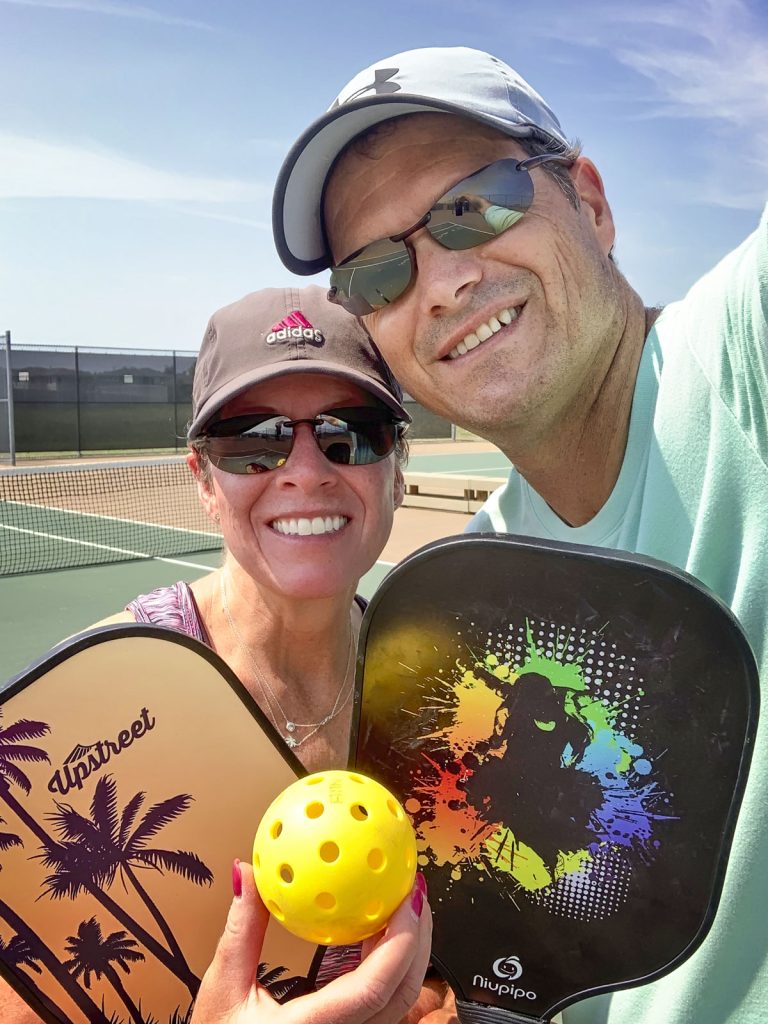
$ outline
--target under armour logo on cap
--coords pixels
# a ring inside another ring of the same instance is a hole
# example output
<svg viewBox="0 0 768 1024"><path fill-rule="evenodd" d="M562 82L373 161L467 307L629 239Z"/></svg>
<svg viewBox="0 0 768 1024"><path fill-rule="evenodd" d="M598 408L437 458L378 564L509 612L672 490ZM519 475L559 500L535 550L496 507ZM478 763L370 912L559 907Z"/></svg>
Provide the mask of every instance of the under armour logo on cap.
<svg viewBox="0 0 768 1024"><path fill-rule="evenodd" d="M389 80L399 73L400 68L375 68L373 82L364 85L342 99L340 95L328 109L332 110L338 107L342 102L347 103L359 98L368 92L372 92L377 95L390 94L400 91L402 87L397 83Z"/></svg>
<svg viewBox="0 0 768 1024"><path fill-rule="evenodd" d="M309 320L298 310L294 310L279 322L273 325L265 340L267 344L271 345L293 341L304 341L319 347L325 344L325 338L322 331L313 327Z"/></svg>

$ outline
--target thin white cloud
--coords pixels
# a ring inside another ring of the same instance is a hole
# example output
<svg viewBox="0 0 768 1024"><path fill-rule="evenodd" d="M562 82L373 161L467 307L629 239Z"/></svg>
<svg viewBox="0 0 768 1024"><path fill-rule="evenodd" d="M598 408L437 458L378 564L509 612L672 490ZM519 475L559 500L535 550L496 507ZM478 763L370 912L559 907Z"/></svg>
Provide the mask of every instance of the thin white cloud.
<svg viewBox="0 0 768 1024"><path fill-rule="evenodd" d="M135 5L127 3L109 2L109 0L0 0L0 2L17 6L82 12L108 16L142 20L162 24L211 31L215 31L216 27L203 21L166 14L141 5Z"/></svg>
<svg viewBox="0 0 768 1024"><path fill-rule="evenodd" d="M695 120L706 126L699 179L686 182L683 200L706 203L738 209L759 209L765 201L765 183L768 178L768 35L757 15L757 0L678 0L662 4L640 3L623 5L601 1L579 6L577 15L569 13L542 20L536 34L566 44L598 49L644 78L650 89L628 96L623 90L617 98L626 120ZM736 149L739 155L739 174L728 173ZM728 190L723 189L723 180L729 180Z"/></svg>
<svg viewBox="0 0 768 1024"><path fill-rule="evenodd" d="M4 153L0 165L0 198L12 199L29 198L75 198L143 201L165 201L212 204L241 202L257 203L266 210L271 200L271 186L266 184L232 179L198 177L159 169L102 148L54 142L0 132L0 152Z"/></svg>
<svg viewBox="0 0 768 1024"><path fill-rule="evenodd" d="M665 11L665 26L674 29L673 38L640 40L640 45L613 50L616 59L652 81L663 102L657 112L663 116L679 116L716 121L740 128L751 127L768 145L768 38L755 29L745 4L739 0L721 1L689 8L685 5ZM641 8L617 17L618 22L647 27L661 24L661 12L645 11ZM676 23L670 21L673 13L677 16Z"/></svg>
<svg viewBox="0 0 768 1024"><path fill-rule="evenodd" d="M215 209L205 209L196 204L172 203L165 202L157 204L163 208L171 211L206 219L212 219L217 221L255 229L265 232L272 232L272 225L270 219L257 220L223 212ZM270 205L268 203L264 213L269 214Z"/></svg>

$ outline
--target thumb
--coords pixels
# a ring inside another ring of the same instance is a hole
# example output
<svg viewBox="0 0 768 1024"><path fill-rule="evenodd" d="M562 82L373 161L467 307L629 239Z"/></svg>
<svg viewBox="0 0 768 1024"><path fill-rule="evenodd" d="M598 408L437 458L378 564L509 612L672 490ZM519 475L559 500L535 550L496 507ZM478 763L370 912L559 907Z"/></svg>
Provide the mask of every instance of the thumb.
<svg viewBox="0 0 768 1024"><path fill-rule="evenodd" d="M257 893L252 871L244 870L240 860L235 860L233 867L233 889L235 894L228 915L224 931L219 941L215 955L204 977L195 1002L194 1022L206 1022L225 1021L232 1013L244 1004L253 988L265 934L270 915Z"/></svg>

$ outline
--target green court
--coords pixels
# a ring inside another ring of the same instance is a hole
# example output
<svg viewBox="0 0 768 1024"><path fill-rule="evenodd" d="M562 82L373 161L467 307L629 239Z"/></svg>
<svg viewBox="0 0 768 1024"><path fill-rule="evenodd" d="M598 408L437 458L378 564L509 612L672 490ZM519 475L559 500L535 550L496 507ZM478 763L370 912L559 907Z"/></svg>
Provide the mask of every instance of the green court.
<svg viewBox="0 0 768 1024"><path fill-rule="evenodd" d="M184 579L192 581L220 563L219 550L203 550L176 556L144 558L49 571L0 576L0 648L3 652L0 683L18 673L66 637L119 610L137 594ZM0 542L8 555L31 533L35 549L53 561L72 560L72 547L80 563L108 557L110 548L119 558L142 554L154 530L172 532L180 528L172 524L148 527L133 523L127 534L123 517L115 515L99 516L87 512L46 508L45 527L19 526L17 502L0 502ZM463 475L498 478L501 483L509 471L509 461L497 450L467 451L467 445L435 444L413 445L408 472L446 476ZM369 598L393 564L382 560L361 580L360 592ZM67 537L69 522L75 515L85 524L86 538L73 541ZM456 516L444 533L461 532L465 519Z"/></svg>

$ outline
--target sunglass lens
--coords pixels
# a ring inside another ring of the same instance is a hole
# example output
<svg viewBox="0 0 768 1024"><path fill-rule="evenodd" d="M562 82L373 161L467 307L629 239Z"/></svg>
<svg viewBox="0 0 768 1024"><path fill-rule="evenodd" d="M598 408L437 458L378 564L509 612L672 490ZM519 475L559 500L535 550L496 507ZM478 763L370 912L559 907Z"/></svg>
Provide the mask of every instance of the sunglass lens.
<svg viewBox="0 0 768 1024"><path fill-rule="evenodd" d="M433 209L428 229L435 239L448 249L457 250L472 248L501 234L518 221L530 207L533 199L533 183L528 170L518 168L516 160L509 159L496 162L460 182L438 200Z"/></svg>
<svg viewBox="0 0 768 1024"><path fill-rule="evenodd" d="M331 275L331 287L338 289L343 306L356 315L365 315L388 304L401 296L410 282L412 269L410 256L404 242L393 242L387 238L366 247L361 255L334 269Z"/></svg>
<svg viewBox="0 0 768 1024"><path fill-rule="evenodd" d="M396 426L388 419L383 418L372 409L370 418L353 419L339 416L340 410L317 417L322 421L322 425L316 429L316 436L321 449L329 460L337 464L352 465L366 465L382 460L393 450L396 436ZM367 409L353 410L357 416L365 416Z"/></svg>
<svg viewBox="0 0 768 1024"><path fill-rule="evenodd" d="M253 416L231 417L212 426L208 434L207 449L212 463L230 473L249 474L264 472L279 467L287 458L293 442L293 432L284 416L270 417L254 422Z"/></svg>

